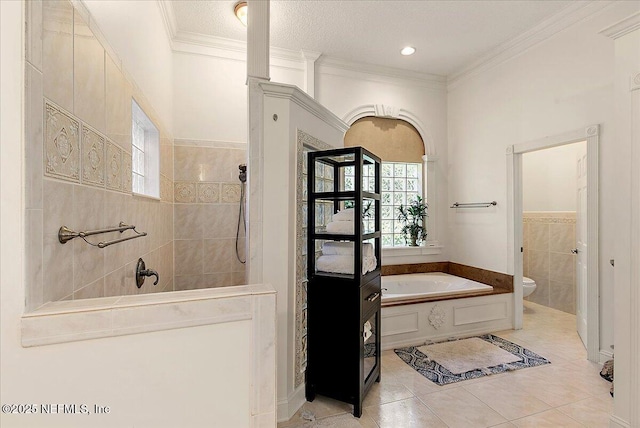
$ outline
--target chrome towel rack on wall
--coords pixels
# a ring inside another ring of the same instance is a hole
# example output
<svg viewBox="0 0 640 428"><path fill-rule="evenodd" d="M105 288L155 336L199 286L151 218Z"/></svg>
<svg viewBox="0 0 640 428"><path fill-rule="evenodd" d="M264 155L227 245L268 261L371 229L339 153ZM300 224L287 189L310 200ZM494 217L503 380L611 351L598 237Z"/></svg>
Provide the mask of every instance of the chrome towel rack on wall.
<svg viewBox="0 0 640 428"><path fill-rule="evenodd" d="M72 230L65 226L61 226L58 233L59 242L63 244L78 237L82 238L87 244L101 248L103 248L118 243L145 236L147 236L147 232L138 232L135 225L128 225L123 222L120 222L118 227L107 228L103 229L93 230L78 232ZM127 230L131 230L137 234L135 235L108 241L102 241L97 243L93 243L87 240L86 237L99 234L114 232L118 232L122 233Z"/></svg>
<svg viewBox="0 0 640 428"><path fill-rule="evenodd" d="M449 208L485 208L491 206L496 206L498 202L494 201L490 201L492 202L488 202L466 203L460 203L456 202Z"/></svg>

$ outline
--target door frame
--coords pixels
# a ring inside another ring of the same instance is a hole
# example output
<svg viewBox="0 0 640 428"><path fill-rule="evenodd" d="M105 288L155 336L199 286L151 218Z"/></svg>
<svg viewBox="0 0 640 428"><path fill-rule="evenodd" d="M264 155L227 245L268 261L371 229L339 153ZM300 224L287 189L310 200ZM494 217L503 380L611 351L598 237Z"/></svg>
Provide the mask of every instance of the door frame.
<svg viewBox="0 0 640 428"><path fill-rule="evenodd" d="M508 268L514 279L514 329L521 329L523 322L523 291L521 286L523 274L523 261L520 250L523 246L523 204L522 155L526 153L583 141L587 142L587 244L588 248L587 261L587 357L590 361L600 362L599 317L599 287L598 216L599 146L600 124L594 124L581 129L536 140L512 145L507 148L507 188L508 244Z"/></svg>

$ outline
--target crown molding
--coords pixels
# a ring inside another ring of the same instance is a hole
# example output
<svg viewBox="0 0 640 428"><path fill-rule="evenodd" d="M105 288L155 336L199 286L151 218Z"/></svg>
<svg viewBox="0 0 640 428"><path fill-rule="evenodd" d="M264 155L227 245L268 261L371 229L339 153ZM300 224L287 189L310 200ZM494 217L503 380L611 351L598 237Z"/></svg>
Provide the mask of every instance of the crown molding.
<svg viewBox="0 0 640 428"><path fill-rule="evenodd" d="M177 33L177 22L173 11L173 7L171 1L167 0L157 0L158 5L161 13L170 45L173 47L173 41Z"/></svg>
<svg viewBox="0 0 640 428"><path fill-rule="evenodd" d="M349 129L349 125L342 120L327 108L320 104L306 93L294 85L266 82L260 82L259 85L265 95L277 98L284 98L290 100L310 113L344 134Z"/></svg>
<svg viewBox="0 0 640 428"><path fill-rule="evenodd" d="M600 31L600 34L611 38L616 39L625 35L635 30L640 28L640 12L637 12L606 28Z"/></svg>
<svg viewBox="0 0 640 428"><path fill-rule="evenodd" d="M526 32L498 46L463 68L449 75L447 82L448 89L453 89L461 82L467 79L513 58L530 48L609 6L615 2L611 0L602 1L594 0L575 1L557 13Z"/></svg>

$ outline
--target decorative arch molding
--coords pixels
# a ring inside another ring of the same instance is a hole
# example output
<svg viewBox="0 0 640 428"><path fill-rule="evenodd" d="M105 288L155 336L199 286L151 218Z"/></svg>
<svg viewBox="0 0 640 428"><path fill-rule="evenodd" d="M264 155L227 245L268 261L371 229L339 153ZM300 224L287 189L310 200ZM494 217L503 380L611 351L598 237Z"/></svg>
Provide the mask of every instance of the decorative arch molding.
<svg viewBox="0 0 640 428"><path fill-rule="evenodd" d="M423 141L425 150L425 155L429 158L435 158L437 155L434 145L432 136L416 115L399 107L386 104L368 104L357 107L342 117L344 122L351 126L356 121L364 117L368 117L372 116L376 117L398 119L403 120L411 124L418 132Z"/></svg>

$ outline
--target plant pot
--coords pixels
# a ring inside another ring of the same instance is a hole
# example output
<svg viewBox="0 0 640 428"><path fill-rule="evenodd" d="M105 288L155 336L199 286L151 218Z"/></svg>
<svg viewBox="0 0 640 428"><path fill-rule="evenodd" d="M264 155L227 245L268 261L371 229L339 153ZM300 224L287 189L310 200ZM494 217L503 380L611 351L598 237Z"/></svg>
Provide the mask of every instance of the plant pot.
<svg viewBox="0 0 640 428"><path fill-rule="evenodd" d="M411 236L410 245L411 246L418 246L417 240L417 236Z"/></svg>

